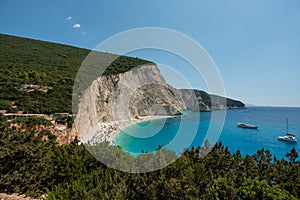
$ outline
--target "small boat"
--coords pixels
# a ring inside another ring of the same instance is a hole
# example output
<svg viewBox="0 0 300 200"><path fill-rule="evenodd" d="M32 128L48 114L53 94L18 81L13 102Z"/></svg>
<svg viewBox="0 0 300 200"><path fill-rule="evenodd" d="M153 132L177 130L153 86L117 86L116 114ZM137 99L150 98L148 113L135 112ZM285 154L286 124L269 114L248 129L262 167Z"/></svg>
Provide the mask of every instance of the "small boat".
<svg viewBox="0 0 300 200"><path fill-rule="evenodd" d="M251 124L243 123L239 123L238 122L237 127L248 129L258 129L258 126L253 125L252 122L252 113L251 115L250 110L244 110L244 112L249 112L250 113L251 123Z"/></svg>
<svg viewBox="0 0 300 200"><path fill-rule="evenodd" d="M278 140L286 141L291 142L297 142L297 139L295 135L291 134L288 134L284 136L278 136Z"/></svg>
<svg viewBox="0 0 300 200"><path fill-rule="evenodd" d="M251 129L258 129L258 126L255 126L250 124L242 123L238 123L237 127Z"/></svg>
<svg viewBox="0 0 300 200"><path fill-rule="evenodd" d="M286 126L286 135L284 136L278 136L278 140L290 142L294 142L293 143L297 142L297 139L295 135L288 133L288 119L287 117Z"/></svg>

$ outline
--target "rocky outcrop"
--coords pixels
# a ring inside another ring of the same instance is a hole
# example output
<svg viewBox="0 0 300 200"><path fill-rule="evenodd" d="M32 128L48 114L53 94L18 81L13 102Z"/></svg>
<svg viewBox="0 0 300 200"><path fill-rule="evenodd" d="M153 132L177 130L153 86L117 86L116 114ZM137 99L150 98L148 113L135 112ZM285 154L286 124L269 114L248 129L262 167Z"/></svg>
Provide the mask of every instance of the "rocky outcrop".
<svg viewBox="0 0 300 200"><path fill-rule="evenodd" d="M68 144L75 140L76 137L78 137L78 134L74 123L71 128L68 128L67 125L57 124L55 123L51 126L45 125L31 124L29 125L23 124L14 123L10 124L10 127L13 127L22 131L34 131L36 136L39 137L39 136L47 140L50 133L55 136L56 136L56 142L60 144Z"/></svg>
<svg viewBox="0 0 300 200"><path fill-rule="evenodd" d="M26 197L26 195L12 194L10 194L0 193L0 200L39 200L37 199L35 199L31 197ZM43 199L45 198L45 195L42 195L42 198L39 199Z"/></svg>
<svg viewBox="0 0 300 200"><path fill-rule="evenodd" d="M223 110L224 109L238 109L245 108L245 104L240 101L216 95L209 94L206 92L198 90L192 89L175 89L170 86L170 88L176 95L179 98L184 110L201 111Z"/></svg>
<svg viewBox="0 0 300 200"><path fill-rule="evenodd" d="M168 85L155 64L148 64L134 68L128 72L107 76L102 76L93 81L90 87L84 93L78 106L78 112L75 121L77 129L79 133L86 132L96 132L100 123L106 123L114 121L129 120L142 116L157 115L174 115L182 110L205 111L209 111L215 109L226 109L230 107L244 107L243 103L237 101L214 95L210 95L203 91L188 89L176 89ZM230 105L226 104L230 101Z"/></svg>
<svg viewBox="0 0 300 200"><path fill-rule="evenodd" d="M196 112L199 111L210 111L211 109L211 104L209 95L205 92L197 90L189 89L176 89L170 86L170 88L176 95L179 99L182 104L182 110L191 110Z"/></svg>
<svg viewBox="0 0 300 200"><path fill-rule="evenodd" d="M78 112L75 121L77 129L79 133L86 132L95 132L98 128L98 123L105 123L113 121L126 120L131 120L140 116L157 115L173 115L179 112L183 108L182 104L167 84L165 80L161 75L159 70L155 64L149 64L145 65L139 66L127 72L108 76L102 76L92 82L91 86L85 91L78 106Z"/></svg>

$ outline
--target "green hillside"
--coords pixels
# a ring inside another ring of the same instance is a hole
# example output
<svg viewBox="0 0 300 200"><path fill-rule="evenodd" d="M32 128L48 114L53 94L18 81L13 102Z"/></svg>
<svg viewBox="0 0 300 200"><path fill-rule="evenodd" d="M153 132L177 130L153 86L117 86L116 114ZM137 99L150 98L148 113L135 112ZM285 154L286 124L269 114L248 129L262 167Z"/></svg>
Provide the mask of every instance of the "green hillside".
<svg viewBox="0 0 300 200"><path fill-rule="evenodd" d="M6 35L0 33L0 110L4 109L13 112L20 110L31 113L46 113L67 112L71 113L71 104L72 91L77 72L82 63L86 57L91 52L90 50L59 44ZM108 53L94 52L93 55L95 63L90 63L89 69L80 80L84 79L93 80L102 72L95 69L102 69L108 66L103 75L108 75L115 74L127 71L134 67L142 64L149 63L149 61L130 57L113 55ZM116 61L111 63L112 59Z"/></svg>

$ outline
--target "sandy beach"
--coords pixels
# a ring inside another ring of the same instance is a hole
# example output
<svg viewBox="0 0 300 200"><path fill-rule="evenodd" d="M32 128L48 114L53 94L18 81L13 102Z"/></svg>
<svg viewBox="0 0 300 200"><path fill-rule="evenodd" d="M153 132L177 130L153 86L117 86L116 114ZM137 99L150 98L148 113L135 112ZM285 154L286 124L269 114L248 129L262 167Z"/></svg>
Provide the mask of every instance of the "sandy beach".
<svg viewBox="0 0 300 200"><path fill-rule="evenodd" d="M99 124L99 131L98 129L89 141L88 139L88 143L92 145L107 141L107 142L111 142L115 136L119 133L119 131L125 128L130 125L140 122L157 119L163 118L167 118L176 117L174 116L144 116L146 117L141 117L134 119L130 120L114 121L113 121L109 123L103 123Z"/></svg>

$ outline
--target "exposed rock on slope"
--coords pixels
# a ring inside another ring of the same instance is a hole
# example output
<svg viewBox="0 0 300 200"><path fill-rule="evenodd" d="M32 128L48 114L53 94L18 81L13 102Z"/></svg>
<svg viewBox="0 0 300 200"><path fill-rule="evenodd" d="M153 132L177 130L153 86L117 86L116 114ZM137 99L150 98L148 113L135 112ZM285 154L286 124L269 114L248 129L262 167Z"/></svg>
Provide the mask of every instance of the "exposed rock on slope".
<svg viewBox="0 0 300 200"><path fill-rule="evenodd" d="M228 98L223 97L216 95L209 94L203 91L192 89L175 89L170 86L170 88L176 95L179 98L184 110L201 111L221 110L224 109L232 109L245 108L245 104L237 100L235 100Z"/></svg>
<svg viewBox="0 0 300 200"><path fill-rule="evenodd" d="M166 116L167 115L173 115L179 112L183 108L182 105L177 97L169 88L164 81L160 83L153 83L141 86L131 95L129 106L129 110L130 116L135 117L141 116L158 115Z"/></svg>
<svg viewBox="0 0 300 200"><path fill-rule="evenodd" d="M85 92L78 106L78 113L76 119L77 128L79 133L86 132L92 132L98 129L98 124L108 122L122 120L129 120L140 116L153 115L172 115L179 112L183 107L173 92L169 88L165 80L161 75L159 70L155 64L148 64L146 65L139 66L127 72L109 76L102 76L95 80L89 88Z"/></svg>
<svg viewBox="0 0 300 200"><path fill-rule="evenodd" d="M67 125L57 124L53 124L53 126L41 125L34 124L30 125L19 124L15 123L16 124L10 124L10 126L21 130L24 131L34 131L36 132L36 136L40 136L44 138L42 139L48 139L48 132L56 136L56 142L60 144L68 144L72 142L77 136L78 138L78 134L74 125L70 128L67 127Z"/></svg>
<svg viewBox="0 0 300 200"><path fill-rule="evenodd" d="M197 90L187 89L178 89L172 88L170 85L170 88L176 95L180 100L181 103L182 101L182 110L202 111L210 111L211 104L209 95L205 92Z"/></svg>
<svg viewBox="0 0 300 200"><path fill-rule="evenodd" d="M155 64L148 64L134 68L128 72L107 76L102 76L95 80L89 88L84 93L78 106L78 113L75 121L79 133L86 132L95 132L98 128L99 123L105 123L113 121L126 120L131 120L140 116L157 115L174 115L182 110L205 111L209 111L213 109L224 109L236 107L244 107L244 103L230 99L209 94L203 91L188 89L176 89L168 85Z"/></svg>

